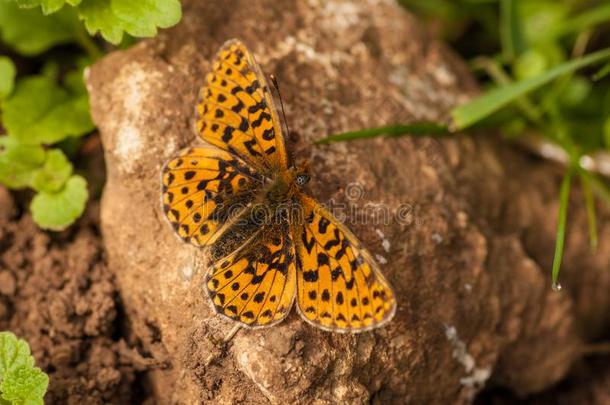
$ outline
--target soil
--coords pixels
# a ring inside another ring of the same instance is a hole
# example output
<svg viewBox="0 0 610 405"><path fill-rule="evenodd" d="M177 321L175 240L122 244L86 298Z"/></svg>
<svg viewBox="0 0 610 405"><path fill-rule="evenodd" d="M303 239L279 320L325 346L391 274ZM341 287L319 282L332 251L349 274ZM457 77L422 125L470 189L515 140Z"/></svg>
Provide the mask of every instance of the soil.
<svg viewBox="0 0 610 405"><path fill-rule="evenodd" d="M27 192L11 193L0 186L0 330L9 330L29 343L37 365L49 373L50 385L45 399L48 404L68 404L137 403L144 397L140 375L150 364L130 347L123 336L122 311L119 296L113 275L108 271L99 228L99 199L91 200L84 215L74 226L61 233L44 232L34 224L27 210L27 202L31 196ZM89 167L88 177L104 176L100 148L91 156L96 168Z"/></svg>

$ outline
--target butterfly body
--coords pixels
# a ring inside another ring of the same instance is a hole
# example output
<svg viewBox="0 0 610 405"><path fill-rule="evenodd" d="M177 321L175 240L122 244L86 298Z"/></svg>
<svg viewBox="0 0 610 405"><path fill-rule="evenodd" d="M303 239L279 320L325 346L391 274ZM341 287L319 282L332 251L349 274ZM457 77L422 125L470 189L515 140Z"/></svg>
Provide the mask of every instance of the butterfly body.
<svg viewBox="0 0 610 405"><path fill-rule="evenodd" d="M221 48L206 79L196 110L198 117L195 128L207 145L187 149L166 164L162 174L163 210L175 231L186 242L208 250L211 260L204 286L217 312L247 327L267 327L282 321L295 303L303 319L319 328L337 332L359 332L382 326L393 317L396 307L395 295L371 255L352 233L303 189L310 179L307 163L294 165L287 152L284 137L286 131L280 120L267 82L251 54L241 42L232 39Z"/></svg>

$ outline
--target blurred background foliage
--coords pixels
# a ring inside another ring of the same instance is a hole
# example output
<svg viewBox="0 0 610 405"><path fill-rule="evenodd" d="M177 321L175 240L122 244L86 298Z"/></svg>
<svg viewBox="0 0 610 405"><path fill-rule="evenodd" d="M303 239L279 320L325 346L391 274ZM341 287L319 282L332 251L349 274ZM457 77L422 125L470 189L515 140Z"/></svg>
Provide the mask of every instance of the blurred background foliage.
<svg viewBox="0 0 610 405"><path fill-rule="evenodd" d="M399 0L401 4L423 18L431 29L444 39L468 61L484 89L534 78L567 61L610 46L610 1L596 0ZM610 80L604 79L610 69L610 63L603 69L565 75L548 86L536 90L482 124L500 127L507 136L518 136L533 130L559 143L569 151L578 154L610 148Z"/></svg>
<svg viewBox="0 0 610 405"><path fill-rule="evenodd" d="M87 67L112 49L128 47L135 42L135 37L151 37L156 35L158 28L167 28L177 23L181 17L181 6L179 0L0 0L0 124L0 183L12 189L33 190L30 206L34 221L44 229L63 230L83 214L90 191L96 196L101 192L103 177L87 171L87 162L99 141L90 114L88 95L83 79Z"/></svg>
<svg viewBox="0 0 610 405"><path fill-rule="evenodd" d="M552 275L552 287L557 290L561 289L558 279L566 230L570 190L575 179L579 180L587 209L590 241L592 252L596 250L598 243L596 209L596 198L610 205L610 189L607 182L610 177L610 19L610 1L604 0L398 0L400 4L417 15L424 26L446 42L468 62L482 89L481 95L465 105L456 107L451 113L452 121L448 123L411 123L334 135L322 141L327 142L375 136L395 136L399 134L422 135L422 128L430 127L429 135L445 135L472 127L494 128L507 139L520 144L544 157L562 162L566 167L558 198L560 202Z"/></svg>

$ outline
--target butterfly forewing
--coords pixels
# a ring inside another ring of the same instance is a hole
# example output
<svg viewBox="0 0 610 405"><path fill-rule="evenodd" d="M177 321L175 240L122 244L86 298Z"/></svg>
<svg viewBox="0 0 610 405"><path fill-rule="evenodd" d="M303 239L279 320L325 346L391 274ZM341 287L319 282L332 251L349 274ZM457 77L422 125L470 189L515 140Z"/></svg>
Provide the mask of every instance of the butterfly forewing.
<svg viewBox="0 0 610 405"><path fill-rule="evenodd" d="M162 196L164 213L180 237L184 240L196 246L205 246L217 239L220 235L220 231L238 206L245 206L255 198L256 191L260 188L263 178L239 159L227 152L210 146L190 148L182 152L178 157L171 160L164 167L162 177Z"/></svg>
<svg viewBox="0 0 610 405"><path fill-rule="evenodd" d="M206 76L206 83L200 93L200 101L197 106L197 114L196 129L203 139L218 147L237 154L244 160L263 173L287 169L287 156L278 116L273 104L272 97L266 81L253 57L241 42L233 40L226 43L220 50L212 64L212 71Z"/></svg>

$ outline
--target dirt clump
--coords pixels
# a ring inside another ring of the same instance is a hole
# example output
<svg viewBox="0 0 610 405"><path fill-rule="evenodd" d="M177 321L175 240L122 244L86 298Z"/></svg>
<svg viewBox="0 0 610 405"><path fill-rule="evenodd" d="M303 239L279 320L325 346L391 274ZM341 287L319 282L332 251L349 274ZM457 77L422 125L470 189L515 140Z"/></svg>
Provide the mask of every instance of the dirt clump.
<svg viewBox="0 0 610 405"><path fill-rule="evenodd" d="M53 404L63 403L72 404L130 403L138 391L136 381L138 366L124 353L131 353L120 337L118 293L112 275L106 267L98 226L99 202L92 202L83 218L74 226L62 233L47 233L38 228L20 202L28 198L16 198L0 186L0 330L9 330L28 342L38 365L48 373L50 378L49 390L45 398L46 403Z"/></svg>

